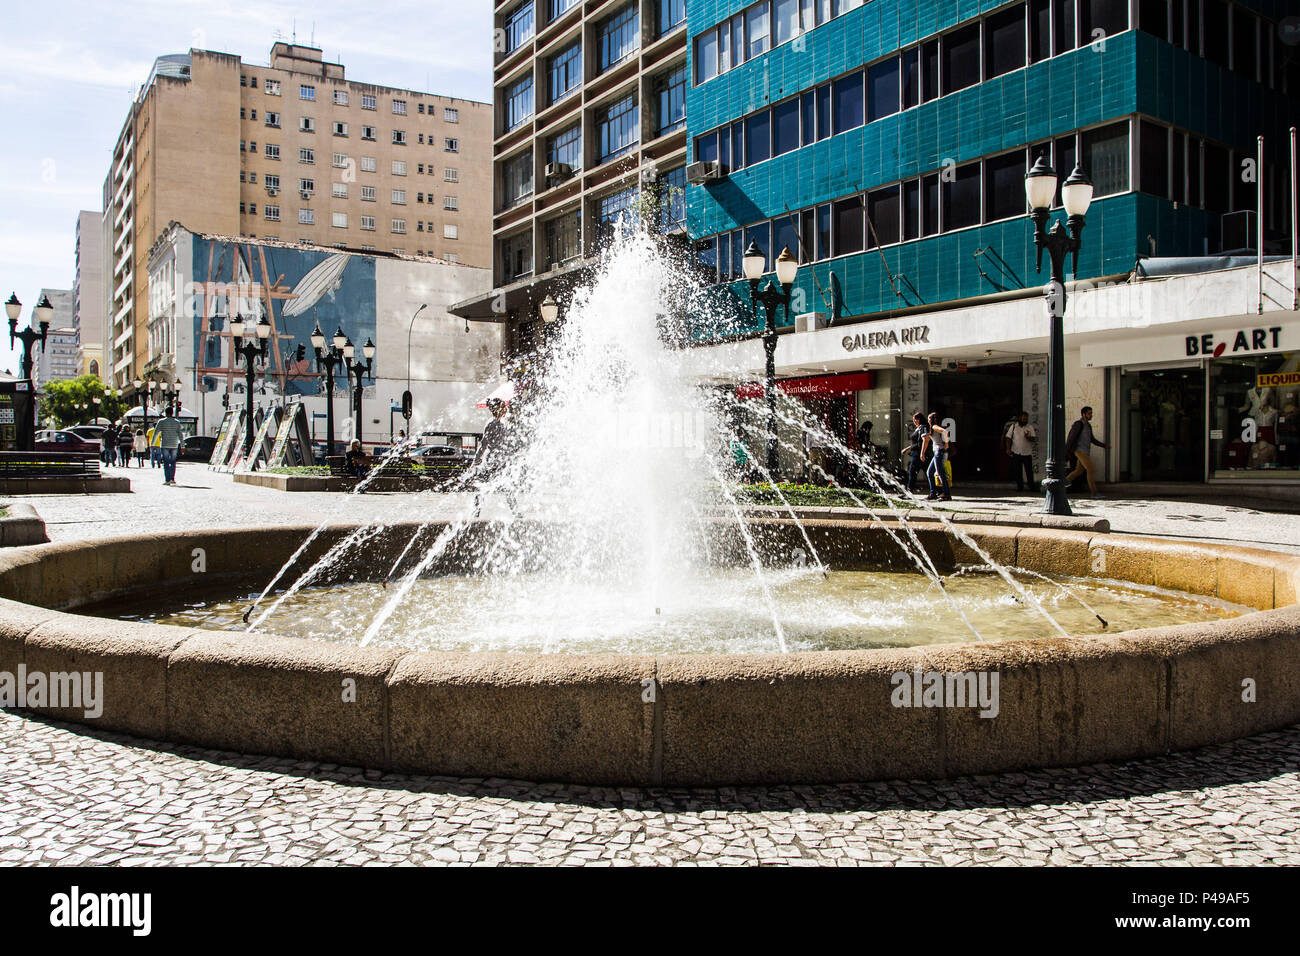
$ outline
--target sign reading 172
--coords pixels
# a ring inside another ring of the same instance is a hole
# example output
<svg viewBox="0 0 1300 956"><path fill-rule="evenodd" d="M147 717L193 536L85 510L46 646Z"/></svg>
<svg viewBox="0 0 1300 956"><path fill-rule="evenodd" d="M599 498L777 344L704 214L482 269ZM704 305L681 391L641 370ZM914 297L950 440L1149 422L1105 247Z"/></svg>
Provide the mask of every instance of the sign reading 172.
<svg viewBox="0 0 1300 956"><path fill-rule="evenodd" d="M1249 330L1237 330L1231 348L1232 353L1274 350L1279 348L1281 326L1266 328L1257 328ZM1215 334L1207 333L1201 336L1186 336L1186 355L1191 356L1203 355L1218 358L1228 349L1227 340L1215 343Z"/></svg>

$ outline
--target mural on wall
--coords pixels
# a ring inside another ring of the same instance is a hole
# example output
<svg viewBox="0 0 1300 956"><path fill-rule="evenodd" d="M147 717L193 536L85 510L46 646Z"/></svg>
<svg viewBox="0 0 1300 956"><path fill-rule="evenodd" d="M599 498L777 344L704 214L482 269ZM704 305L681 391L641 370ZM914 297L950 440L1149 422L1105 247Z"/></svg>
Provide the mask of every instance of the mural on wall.
<svg viewBox="0 0 1300 956"><path fill-rule="evenodd" d="M251 327L265 317L271 325L266 366L259 385L272 395L317 395L321 390L310 336L317 323L328 338L340 327L356 346L358 358L365 340L376 338L376 304L375 259L363 256L304 249L287 249L234 240L212 240L195 236L193 242L195 345L194 363L199 375L198 388L209 391L243 391L244 370L233 350L229 323L237 313ZM304 349L304 359L295 356L300 344Z"/></svg>

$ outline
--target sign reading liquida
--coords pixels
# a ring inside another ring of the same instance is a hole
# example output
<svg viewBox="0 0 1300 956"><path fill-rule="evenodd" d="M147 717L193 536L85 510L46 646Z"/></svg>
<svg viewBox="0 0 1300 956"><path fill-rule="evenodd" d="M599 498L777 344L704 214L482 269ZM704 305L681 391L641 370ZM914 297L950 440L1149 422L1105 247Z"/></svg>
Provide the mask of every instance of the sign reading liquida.
<svg viewBox="0 0 1300 956"><path fill-rule="evenodd" d="M1257 387L1261 389L1296 385L1300 385L1300 371L1293 371L1289 372L1265 373L1257 375Z"/></svg>

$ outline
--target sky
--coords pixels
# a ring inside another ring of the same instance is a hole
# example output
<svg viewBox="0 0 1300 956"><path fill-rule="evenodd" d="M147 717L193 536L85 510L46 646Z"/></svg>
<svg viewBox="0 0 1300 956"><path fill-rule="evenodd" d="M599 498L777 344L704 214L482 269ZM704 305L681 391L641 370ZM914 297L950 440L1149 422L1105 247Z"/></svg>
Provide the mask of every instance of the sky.
<svg viewBox="0 0 1300 956"><path fill-rule="evenodd" d="M76 221L79 210L100 210L111 154L134 94L146 79L155 57L200 48L238 55L248 62L267 64L272 42L293 39L322 48L325 59L343 62L349 79L485 101L491 99L491 0L385 0L377 5L328 0L298 3L269 0L123 0L111 5L85 0L46 0L42 3L6 5L0 40L0 125L6 144L0 151L0 300L15 292L24 305L21 323L26 323L41 288L71 288L74 282ZM0 332L0 369L18 370L18 349Z"/></svg>

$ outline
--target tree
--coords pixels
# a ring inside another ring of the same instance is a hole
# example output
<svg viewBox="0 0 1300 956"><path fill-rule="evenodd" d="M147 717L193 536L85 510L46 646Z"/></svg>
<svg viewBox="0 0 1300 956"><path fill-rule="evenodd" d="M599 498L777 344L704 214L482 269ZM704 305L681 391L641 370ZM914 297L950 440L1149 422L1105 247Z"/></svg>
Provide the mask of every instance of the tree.
<svg viewBox="0 0 1300 956"><path fill-rule="evenodd" d="M105 384L96 375L83 375L75 379L56 381L44 385L40 399L39 421L53 421L54 425L61 428L90 421L99 416L115 422L127 409L127 405L116 392L105 395ZM101 400L96 405L94 398Z"/></svg>

